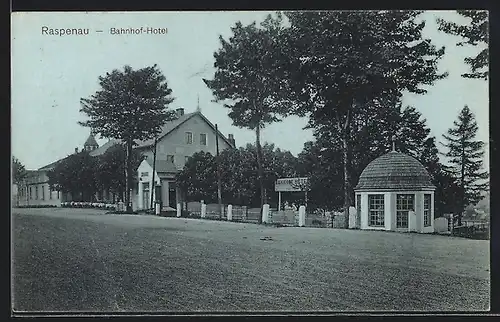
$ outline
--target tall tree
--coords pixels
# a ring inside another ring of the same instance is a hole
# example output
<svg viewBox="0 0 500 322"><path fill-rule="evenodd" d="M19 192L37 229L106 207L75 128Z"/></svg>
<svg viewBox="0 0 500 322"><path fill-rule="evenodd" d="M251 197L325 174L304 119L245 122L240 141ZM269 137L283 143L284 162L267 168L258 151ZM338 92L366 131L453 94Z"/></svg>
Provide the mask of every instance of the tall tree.
<svg viewBox="0 0 500 322"><path fill-rule="evenodd" d="M286 39L287 59L282 60L279 66L286 80L286 91L280 91L289 102L293 102L294 112L299 115L309 115L311 126L316 127L325 124L336 127L341 135L343 166L345 225L348 224L347 210L352 204L351 198L352 190L350 175L349 139L353 134L352 124L354 115L358 113L364 114L366 104L380 98L399 95L403 90L424 95L427 91L425 86L432 85L435 81L447 77L446 73L438 74L437 63L444 53L444 47L438 50L430 40L421 38L425 22L416 22L420 11L394 11L380 10L372 11L286 12L290 25L285 34Z"/></svg>
<svg viewBox="0 0 500 322"><path fill-rule="evenodd" d="M27 172L25 166L14 156L12 156L12 182L15 184L20 184L22 181L26 176Z"/></svg>
<svg viewBox="0 0 500 322"><path fill-rule="evenodd" d="M190 157L181 171L176 174L176 181L186 197L188 201L195 201L204 200L206 203L217 202L217 186L216 165L216 161L214 156L208 152L201 151L194 154Z"/></svg>
<svg viewBox="0 0 500 322"><path fill-rule="evenodd" d="M171 95L172 91L168 85L165 77L156 64L150 67L134 70L129 66L125 66L123 71L116 70L99 77L100 90L88 98L81 98L82 107L80 111L86 114L90 119L79 124L93 129L103 137L121 140L126 148L126 155L125 178L126 183L125 200L128 212L132 211L131 205L130 192L132 185L133 172L132 163L132 151L138 140L152 139L160 132L162 127L166 122L175 118L175 113L168 110L168 106L174 99Z"/></svg>
<svg viewBox="0 0 500 322"><path fill-rule="evenodd" d="M478 131L478 126L474 115L466 105L461 111L457 120L454 121L454 127L450 128L443 136L445 140L444 146L448 149L445 155L451 164L448 168L453 177L457 179L460 188L459 195L459 206L457 214L458 216L458 224L461 225L461 219L464 209L469 205L474 205L484 198L483 192L488 191L489 183L486 181L489 177L487 171L483 171L484 142L475 139Z"/></svg>
<svg viewBox="0 0 500 322"><path fill-rule="evenodd" d="M116 144L108 149L105 153L97 157L97 162L95 174L96 182L101 191L109 191L116 195L119 195L123 201L124 193L126 190L126 182L124 174L125 173L126 155L126 147L121 144ZM132 150L132 169L137 169L137 168L142 160L142 155L136 150ZM132 178L133 185L137 180L137 173L133 171Z"/></svg>
<svg viewBox="0 0 500 322"><path fill-rule="evenodd" d="M97 160L86 151L81 152L69 156L57 164L54 169L48 171L49 183L52 189L66 193L70 192L74 200L87 201L91 201L98 188L95 176L96 178Z"/></svg>
<svg viewBox="0 0 500 322"><path fill-rule="evenodd" d="M489 75L488 66L489 52L488 47L489 39L488 12L483 10L457 10L457 13L461 16L469 19L468 24L459 24L454 22L450 22L440 18L437 19L439 31L443 31L449 34L462 37L464 41L458 42L456 46L462 46L466 44L476 46L485 47L474 57L467 57L463 60L470 66L471 73L466 73L461 76L465 78L479 78L487 80Z"/></svg>
<svg viewBox="0 0 500 322"><path fill-rule="evenodd" d="M220 156L223 191L223 199L230 204L254 207L260 205L259 179L258 179L256 155L256 145L248 144L247 146L236 149L227 149L221 152ZM176 179L184 193L191 200L204 200L208 202L217 202L216 166L215 157L208 153L200 152L194 154L188 161L183 169L177 174ZM263 156L262 163L264 171L263 180L264 191L268 194L269 203L277 205L277 197L273 190L277 178L296 176L296 159L289 151L285 151L275 148L273 144L266 144L262 146Z"/></svg>
<svg viewBox="0 0 500 322"><path fill-rule="evenodd" d="M221 35L220 38L221 48L214 54L216 71L213 80L203 80L211 90L217 101L225 101L224 106L230 109L229 115L236 126L249 129L255 131L257 152L256 157L257 161L259 184L261 199L261 207L265 203L264 178L264 171L262 163L262 149L260 139L261 130L268 124L280 121L279 115L286 115L287 108L276 100L276 93L282 86L284 78L276 76L280 70L279 65L282 58L284 48L277 42L283 29L281 14L274 18L270 15L258 27L256 22L246 26L239 22L232 28L232 35L227 42Z"/></svg>

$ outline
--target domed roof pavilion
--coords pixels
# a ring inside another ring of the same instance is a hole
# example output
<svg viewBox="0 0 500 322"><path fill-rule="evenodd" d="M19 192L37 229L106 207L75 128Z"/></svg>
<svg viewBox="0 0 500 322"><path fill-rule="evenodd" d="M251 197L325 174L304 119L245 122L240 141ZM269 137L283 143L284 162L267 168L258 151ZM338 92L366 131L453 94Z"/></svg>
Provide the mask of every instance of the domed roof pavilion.
<svg viewBox="0 0 500 322"><path fill-rule="evenodd" d="M395 150L395 144L393 139L393 150L373 160L363 171L355 188L357 216L356 224L358 228L365 229L403 231L412 231L424 233L432 233L434 217L434 193L435 187L432 183L430 175L422 164L415 158Z"/></svg>

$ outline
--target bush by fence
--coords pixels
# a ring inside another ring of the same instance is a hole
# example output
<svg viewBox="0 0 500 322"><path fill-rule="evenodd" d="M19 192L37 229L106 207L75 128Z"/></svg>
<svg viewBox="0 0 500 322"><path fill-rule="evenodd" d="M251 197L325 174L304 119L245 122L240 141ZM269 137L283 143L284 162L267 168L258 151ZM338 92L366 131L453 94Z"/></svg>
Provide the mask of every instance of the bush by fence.
<svg viewBox="0 0 500 322"><path fill-rule="evenodd" d="M13 208L57 208L57 205L21 205L20 206L16 206Z"/></svg>
<svg viewBox="0 0 500 322"><path fill-rule="evenodd" d="M96 209L111 210L115 210L117 206L114 204L103 203L95 202L75 202L71 201L73 202L63 202L61 203L61 207L68 208L91 208Z"/></svg>

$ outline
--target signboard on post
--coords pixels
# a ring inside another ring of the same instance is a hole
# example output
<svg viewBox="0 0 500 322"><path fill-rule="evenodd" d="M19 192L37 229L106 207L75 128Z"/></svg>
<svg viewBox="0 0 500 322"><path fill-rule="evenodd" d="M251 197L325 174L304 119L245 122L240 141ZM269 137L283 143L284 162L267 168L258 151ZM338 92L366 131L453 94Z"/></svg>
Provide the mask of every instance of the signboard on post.
<svg viewBox="0 0 500 322"><path fill-rule="evenodd" d="M309 178L305 177L301 177L299 178L287 178L277 179L276 183L275 184L275 191L278 192L289 192L306 191L310 190L309 182Z"/></svg>

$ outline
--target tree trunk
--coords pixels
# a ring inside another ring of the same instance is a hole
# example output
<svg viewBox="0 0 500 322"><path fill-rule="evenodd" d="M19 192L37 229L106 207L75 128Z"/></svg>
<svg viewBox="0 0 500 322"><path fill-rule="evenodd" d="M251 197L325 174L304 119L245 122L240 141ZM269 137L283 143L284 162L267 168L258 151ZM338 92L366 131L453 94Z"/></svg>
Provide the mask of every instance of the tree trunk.
<svg viewBox="0 0 500 322"><path fill-rule="evenodd" d="M265 202L264 199L264 191L263 176L262 157L262 153L260 141L260 123L256 128L256 143L257 155L258 173L258 177L260 189L260 203L261 213ZM258 219L259 224L262 223L262 214Z"/></svg>
<svg viewBox="0 0 500 322"><path fill-rule="evenodd" d="M344 228L348 228L349 218L349 209L351 205L351 187L350 183L349 162L348 148L347 137L345 134L342 140L343 148L343 159L344 181Z"/></svg>
<svg viewBox="0 0 500 322"><path fill-rule="evenodd" d="M349 147L349 143L351 124L351 110L353 107L354 102L352 101L348 107L345 115L345 119L337 118L337 126L342 134L342 149L343 159L344 181L344 228L348 228L349 224L349 209L351 205L351 195L350 172L350 162Z"/></svg>
<svg viewBox="0 0 500 322"><path fill-rule="evenodd" d="M126 187L125 196L126 212L132 212L131 197L130 190L132 186L132 170L131 166L132 152L132 142L128 140L126 148Z"/></svg>

